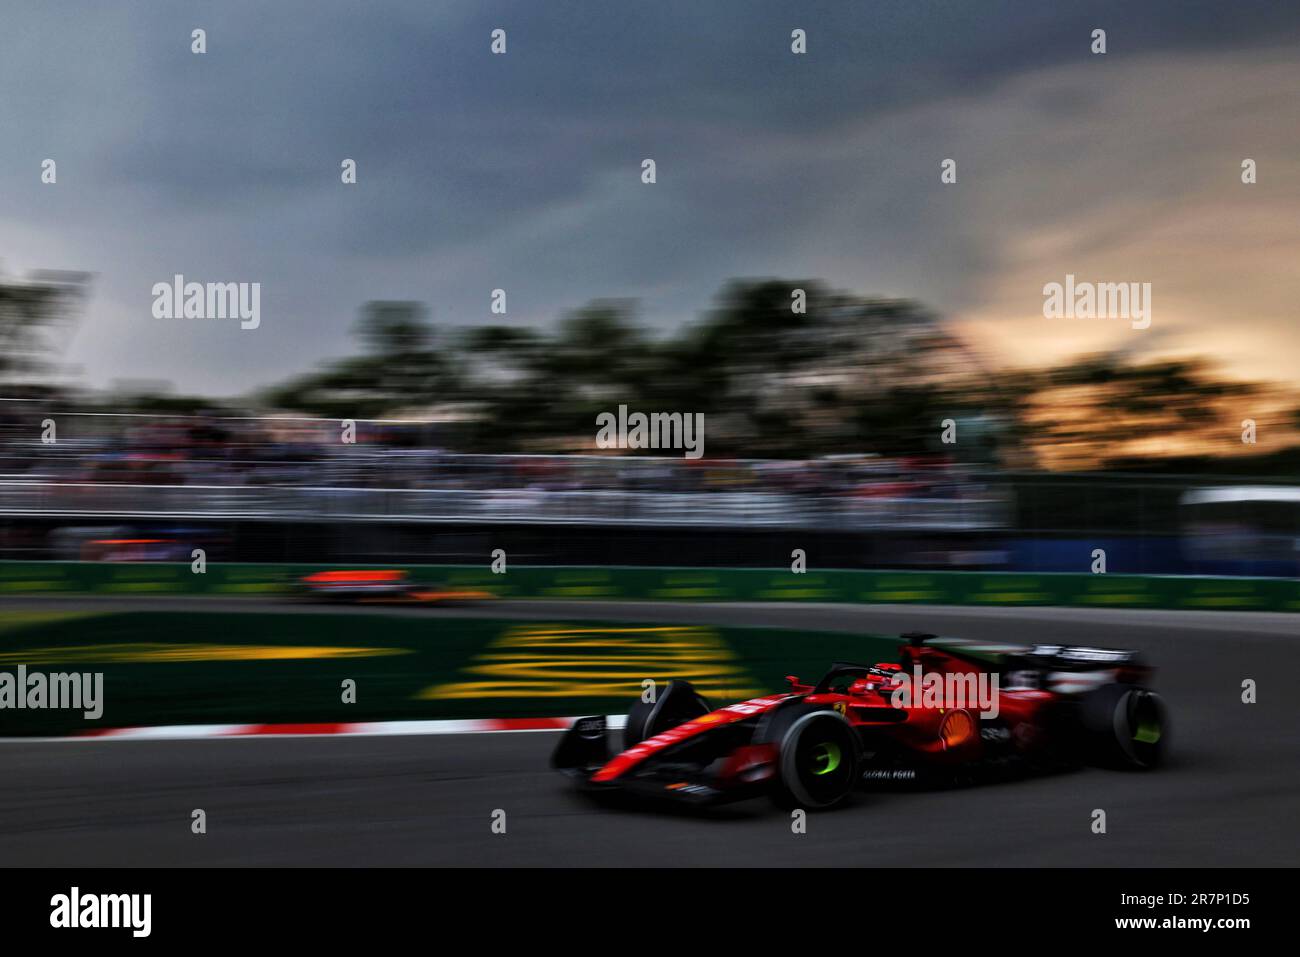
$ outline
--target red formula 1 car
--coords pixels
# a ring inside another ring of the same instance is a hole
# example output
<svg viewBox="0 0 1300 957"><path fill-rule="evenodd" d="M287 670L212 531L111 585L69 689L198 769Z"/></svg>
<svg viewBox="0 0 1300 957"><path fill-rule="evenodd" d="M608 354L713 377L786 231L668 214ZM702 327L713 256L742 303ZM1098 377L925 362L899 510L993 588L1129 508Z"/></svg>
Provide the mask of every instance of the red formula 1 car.
<svg viewBox="0 0 1300 957"><path fill-rule="evenodd" d="M422 584L413 581L406 571L390 569L323 570L307 575L301 581L301 594L310 599L340 602L438 604L487 600L496 597L484 590Z"/></svg>
<svg viewBox="0 0 1300 957"><path fill-rule="evenodd" d="M768 793L782 806L821 810L844 802L858 785L871 782L930 782L971 779L999 770L1084 764L1146 769L1158 765L1167 741L1166 713L1161 698L1145 686L1153 673L1136 652L1089 647L1000 645L907 633L897 663L835 664L812 686L788 676L792 690L714 709L685 681L672 681L650 701L636 701L627 717L620 751L612 747L605 717L581 718L565 733L551 763L587 788L704 804L731 801Z"/></svg>

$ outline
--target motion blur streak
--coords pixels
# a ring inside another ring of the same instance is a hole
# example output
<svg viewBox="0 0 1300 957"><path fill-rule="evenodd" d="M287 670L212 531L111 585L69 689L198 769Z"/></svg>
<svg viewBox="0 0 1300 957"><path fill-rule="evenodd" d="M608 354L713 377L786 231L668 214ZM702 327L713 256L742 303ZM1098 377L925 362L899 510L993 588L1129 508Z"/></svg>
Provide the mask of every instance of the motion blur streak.
<svg viewBox="0 0 1300 957"><path fill-rule="evenodd" d="M718 811L711 817L603 813L557 782L546 761L556 735L534 734L454 737L0 744L9 773L0 780L0 857L15 864L300 865L378 865L553 866L559 864L748 866L789 863L790 830L762 802ZM1281 671L1300 669L1300 652L1287 615L1032 610L751 606L746 608L548 603L515 607L512 614L715 623L770 621L855 632L904 632L920 623L987 641L1031 641L1050 627L1062 643L1094 640L1101 629L1122 629L1126 642L1161 662L1161 688L1180 717L1172 760L1157 776L1088 771L986 787L917 793L864 793L844 812L821 816L797 846L801 862L855 867L867 854L880 866L967 865L1290 865L1300 832L1290 798L1300 786L1300 750L1283 696L1264 697L1252 712L1231 695L1215 695L1225 660L1266 661ZM177 788L202 796L203 807L223 820L221 841L197 841L174 823ZM1062 825L1060 806L1109 807L1114 834L1122 823L1125 840L1099 841L1084 828ZM509 838L499 841L482 822L494 806L513 809ZM925 820L925 839L918 838L917 819Z"/></svg>

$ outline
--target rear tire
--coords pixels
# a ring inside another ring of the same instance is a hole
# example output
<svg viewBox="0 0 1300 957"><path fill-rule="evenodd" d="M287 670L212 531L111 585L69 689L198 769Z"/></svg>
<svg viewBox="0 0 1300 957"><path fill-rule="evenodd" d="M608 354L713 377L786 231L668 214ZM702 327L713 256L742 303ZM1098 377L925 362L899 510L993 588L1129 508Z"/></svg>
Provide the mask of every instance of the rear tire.
<svg viewBox="0 0 1300 957"><path fill-rule="evenodd" d="M1154 692L1134 685L1109 684L1088 693L1081 702L1079 715L1087 758L1103 766L1137 769L1153 769L1162 762L1167 743L1168 732L1166 712L1162 699Z"/></svg>
<svg viewBox="0 0 1300 957"><path fill-rule="evenodd" d="M780 807L810 810L824 810L841 804L849 798L858 782L860 762L857 735L843 717L832 711L814 711L796 717L782 734L779 744L778 773L773 799Z"/></svg>

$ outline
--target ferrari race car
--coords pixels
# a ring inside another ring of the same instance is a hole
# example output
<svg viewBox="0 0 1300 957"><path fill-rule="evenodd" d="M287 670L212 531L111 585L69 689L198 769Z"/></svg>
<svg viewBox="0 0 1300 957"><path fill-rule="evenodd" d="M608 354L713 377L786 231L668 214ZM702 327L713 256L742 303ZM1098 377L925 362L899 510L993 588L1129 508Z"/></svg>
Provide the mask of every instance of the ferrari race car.
<svg viewBox="0 0 1300 957"><path fill-rule="evenodd" d="M723 803L768 793L783 808L825 809L845 802L859 784L968 782L999 771L1089 764L1146 770L1159 764L1169 736L1162 698L1146 687L1153 673L1136 652L1100 648L1040 645L1032 647L981 643L914 633L903 635L899 662L870 665L836 663L812 686L788 675L791 690L714 709L686 680L656 687L654 700L633 703L622 732L622 748L611 747L612 730L603 716L579 718L558 744L551 764L587 789L701 804Z"/></svg>
<svg viewBox="0 0 1300 957"><path fill-rule="evenodd" d="M405 570L371 569L355 570L334 570L315 572L301 579L301 595L311 599L341 602L372 603L419 603L432 604L477 601L494 598L490 592L480 590L414 583Z"/></svg>

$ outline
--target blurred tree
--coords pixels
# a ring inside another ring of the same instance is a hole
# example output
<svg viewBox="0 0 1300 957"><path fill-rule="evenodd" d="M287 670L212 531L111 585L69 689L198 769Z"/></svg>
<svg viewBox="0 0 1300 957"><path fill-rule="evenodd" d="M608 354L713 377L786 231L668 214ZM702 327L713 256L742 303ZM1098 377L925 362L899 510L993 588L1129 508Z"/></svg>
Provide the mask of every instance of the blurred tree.
<svg viewBox="0 0 1300 957"><path fill-rule="evenodd" d="M1177 359L1141 362L1117 354L1102 354L1031 375L1022 395L1020 430L1038 465L1054 469L1103 469L1127 459L1154 459L1198 453L1216 445L1215 456L1252 451L1240 442L1240 424L1244 410L1272 408L1262 384L1224 380L1207 360Z"/></svg>
<svg viewBox="0 0 1300 957"><path fill-rule="evenodd" d="M634 408L651 393L666 371L658 345L635 323L631 302L602 299L564 316L552 334L499 326L479 328L468 333L463 342L470 361L466 367L475 370L473 400L479 412L472 436L476 447L493 450L534 448L541 445L563 450L589 430L594 451L595 415L624 403Z"/></svg>
<svg viewBox="0 0 1300 957"><path fill-rule="evenodd" d="M454 397L460 392L453 364L435 347L435 331L427 319L424 305L414 302L377 301L365 304L355 330L364 347L360 355L324 363L316 372L305 374L264 392L262 400L277 408L328 417L361 419L378 417L405 409L421 409Z"/></svg>
<svg viewBox="0 0 1300 957"><path fill-rule="evenodd" d="M22 278L0 276L0 381L9 393L39 394L57 391L60 373L56 358L66 346L87 297L90 278L88 273L41 270Z"/></svg>
<svg viewBox="0 0 1300 957"><path fill-rule="evenodd" d="M921 304L908 300L872 298L836 291L815 280L754 279L729 282L704 318L658 338L638 324L631 301L599 300L564 316L551 331L492 325L463 331L442 344L418 302L367 303L356 329L364 350L272 389L266 398L279 408L333 417L375 417L402 410L454 405L463 412L455 431L444 430L445 445L476 451L594 451L595 416L625 403L632 411L705 413L708 457L811 457L828 454L945 455L983 466L1082 468L1198 452L1197 443L1213 442L1218 456L1243 451L1236 430L1248 407L1294 438L1296 429L1287 420L1295 392L1274 395L1262 386L1224 380L1209 363L1190 360L1143 362L1116 355L1097 356L1044 370L994 371ZM959 423L957 445L944 445L940 439L947 418ZM793 310L794 290L803 290L807 308Z"/></svg>
<svg viewBox="0 0 1300 957"><path fill-rule="evenodd" d="M980 408L985 399L974 385L983 372L968 350L919 304L908 300L866 298L832 290L814 280L753 280L733 282L723 289L717 308L697 327L686 329L669 353L682 360L691 385L680 398L721 421L710 440L713 448L733 454L795 456L835 453L915 454L933 450L942 418L966 407ZM807 309L801 313L791 309L795 290L803 290Z"/></svg>

